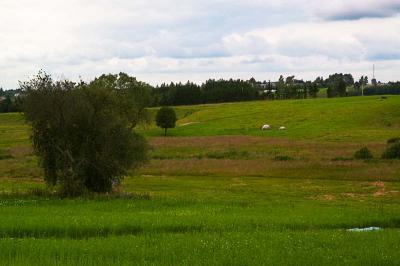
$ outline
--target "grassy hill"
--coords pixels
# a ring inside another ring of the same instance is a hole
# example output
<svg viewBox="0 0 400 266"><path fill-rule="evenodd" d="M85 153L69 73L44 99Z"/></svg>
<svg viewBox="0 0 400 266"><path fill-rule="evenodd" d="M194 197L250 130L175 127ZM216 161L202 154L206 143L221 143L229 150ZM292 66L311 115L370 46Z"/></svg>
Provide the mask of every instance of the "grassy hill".
<svg viewBox="0 0 400 266"><path fill-rule="evenodd" d="M202 136L225 135L245 135L279 137L288 137L294 139L343 140L361 141L386 139L398 135L400 128L400 96L388 96L386 100L379 97L357 97L326 99L293 100L277 101L265 101L194 106L175 107L179 118L177 129L170 130L170 136ZM153 125L149 129L141 131L150 136L158 136L162 133ZM264 123L272 126L273 130L263 132L259 129ZM277 129L281 126L285 126L287 130L282 132Z"/></svg>

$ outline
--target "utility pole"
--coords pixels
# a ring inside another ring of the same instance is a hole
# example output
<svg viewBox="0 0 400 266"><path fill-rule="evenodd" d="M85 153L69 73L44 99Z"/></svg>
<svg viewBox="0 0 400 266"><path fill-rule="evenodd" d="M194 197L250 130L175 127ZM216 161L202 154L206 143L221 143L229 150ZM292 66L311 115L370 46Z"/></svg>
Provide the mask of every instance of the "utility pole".
<svg viewBox="0 0 400 266"><path fill-rule="evenodd" d="M361 85L362 96L364 96L364 80L362 80Z"/></svg>
<svg viewBox="0 0 400 266"><path fill-rule="evenodd" d="M375 79L375 65L373 63L373 79Z"/></svg>

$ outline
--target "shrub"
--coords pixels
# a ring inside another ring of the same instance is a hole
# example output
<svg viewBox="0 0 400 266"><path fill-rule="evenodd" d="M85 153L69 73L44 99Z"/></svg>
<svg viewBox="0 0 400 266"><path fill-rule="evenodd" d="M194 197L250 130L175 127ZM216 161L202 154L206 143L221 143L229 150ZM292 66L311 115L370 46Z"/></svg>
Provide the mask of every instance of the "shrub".
<svg viewBox="0 0 400 266"><path fill-rule="evenodd" d="M386 149L382 156L383 159L400 159L400 141L398 141L393 144Z"/></svg>
<svg viewBox="0 0 400 266"><path fill-rule="evenodd" d="M396 137L389 139L387 142L387 144L393 144L399 142L400 142L400 137Z"/></svg>
<svg viewBox="0 0 400 266"><path fill-rule="evenodd" d="M0 150L0 160L7 159L13 158L12 157L9 153L8 151L1 149Z"/></svg>
<svg viewBox="0 0 400 266"><path fill-rule="evenodd" d="M369 149L366 147L364 147L359 150L355 152L354 157L354 158L359 159L365 159L363 160L373 159L373 156Z"/></svg>
<svg viewBox="0 0 400 266"><path fill-rule="evenodd" d="M249 157L250 156L249 152L245 151L238 151L231 149L230 150L224 151L220 151L208 152L206 155L207 158L216 159L244 159Z"/></svg>
<svg viewBox="0 0 400 266"><path fill-rule="evenodd" d="M333 161L352 161L353 159L354 158L350 158L339 156L340 157L336 157L331 160Z"/></svg>
<svg viewBox="0 0 400 266"><path fill-rule="evenodd" d="M289 156L285 155L278 155L280 156L275 156L274 160L279 161L288 161L293 160L293 158Z"/></svg>

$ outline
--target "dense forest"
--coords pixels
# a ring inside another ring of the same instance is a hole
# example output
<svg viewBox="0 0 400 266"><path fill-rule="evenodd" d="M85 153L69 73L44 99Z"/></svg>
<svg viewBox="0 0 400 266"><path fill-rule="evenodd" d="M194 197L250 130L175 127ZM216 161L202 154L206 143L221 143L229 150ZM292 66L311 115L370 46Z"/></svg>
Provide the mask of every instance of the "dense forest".
<svg viewBox="0 0 400 266"><path fill-rule="evenodd" d="M390 82L385 84L378 82L373 78L369 84L368 76L362 76L356 81L351 74L335 73L326 78L318 77L313 81L306 81L297 79L293 76L284 77L280 76L279 80L274 82L268 81L258 81L253 78L248 80L234 79L227 80L223 79L216 80L211 78L202 84L198 84L188 81L185 83L176 83L164 84L154 87L144 83L149 95L149 106L192 105L198 104L231 102L261 100L274 100L316 98L320 89L326 89L326 97L337 97L369 95L400 94L400 82ZM16 112L21 110L21 102L23 99L23 93L21 89L11 90L4 90L0 88L0 112Z"/></svg>

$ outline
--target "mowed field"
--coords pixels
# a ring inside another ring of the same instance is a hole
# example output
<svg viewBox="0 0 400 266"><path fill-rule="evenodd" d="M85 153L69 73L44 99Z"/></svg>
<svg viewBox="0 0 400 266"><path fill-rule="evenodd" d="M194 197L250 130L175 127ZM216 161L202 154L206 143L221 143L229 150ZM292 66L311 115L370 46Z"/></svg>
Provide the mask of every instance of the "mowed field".
<svg viewBox="0 0 400 266"><path fill-rule="evenodd" d="M380 160L389 138L400 137L400 96L389 96L385 99L375 96L346 98L256 102L176 107L179 120L176 128L168 131L169 137L162 137L163 131L152 125L137 130L147 136L152 148L148 164L125 179L116 194L89 198L63 199L38 193L45 185L42 180L42 171L37 167L38 160L32 153L29 142L29 129L20 114L0 114L0 265L245 265L400 265L400 160ZM366 161L352 159L354 152L364 146L371 150L376 159ZM350 228L380 226L382 230L370 232L348 232ZM264 124L270 124L273 130L261 132L260 127ZM278 126L285 126L287 130L279 131Z"/></svg>

